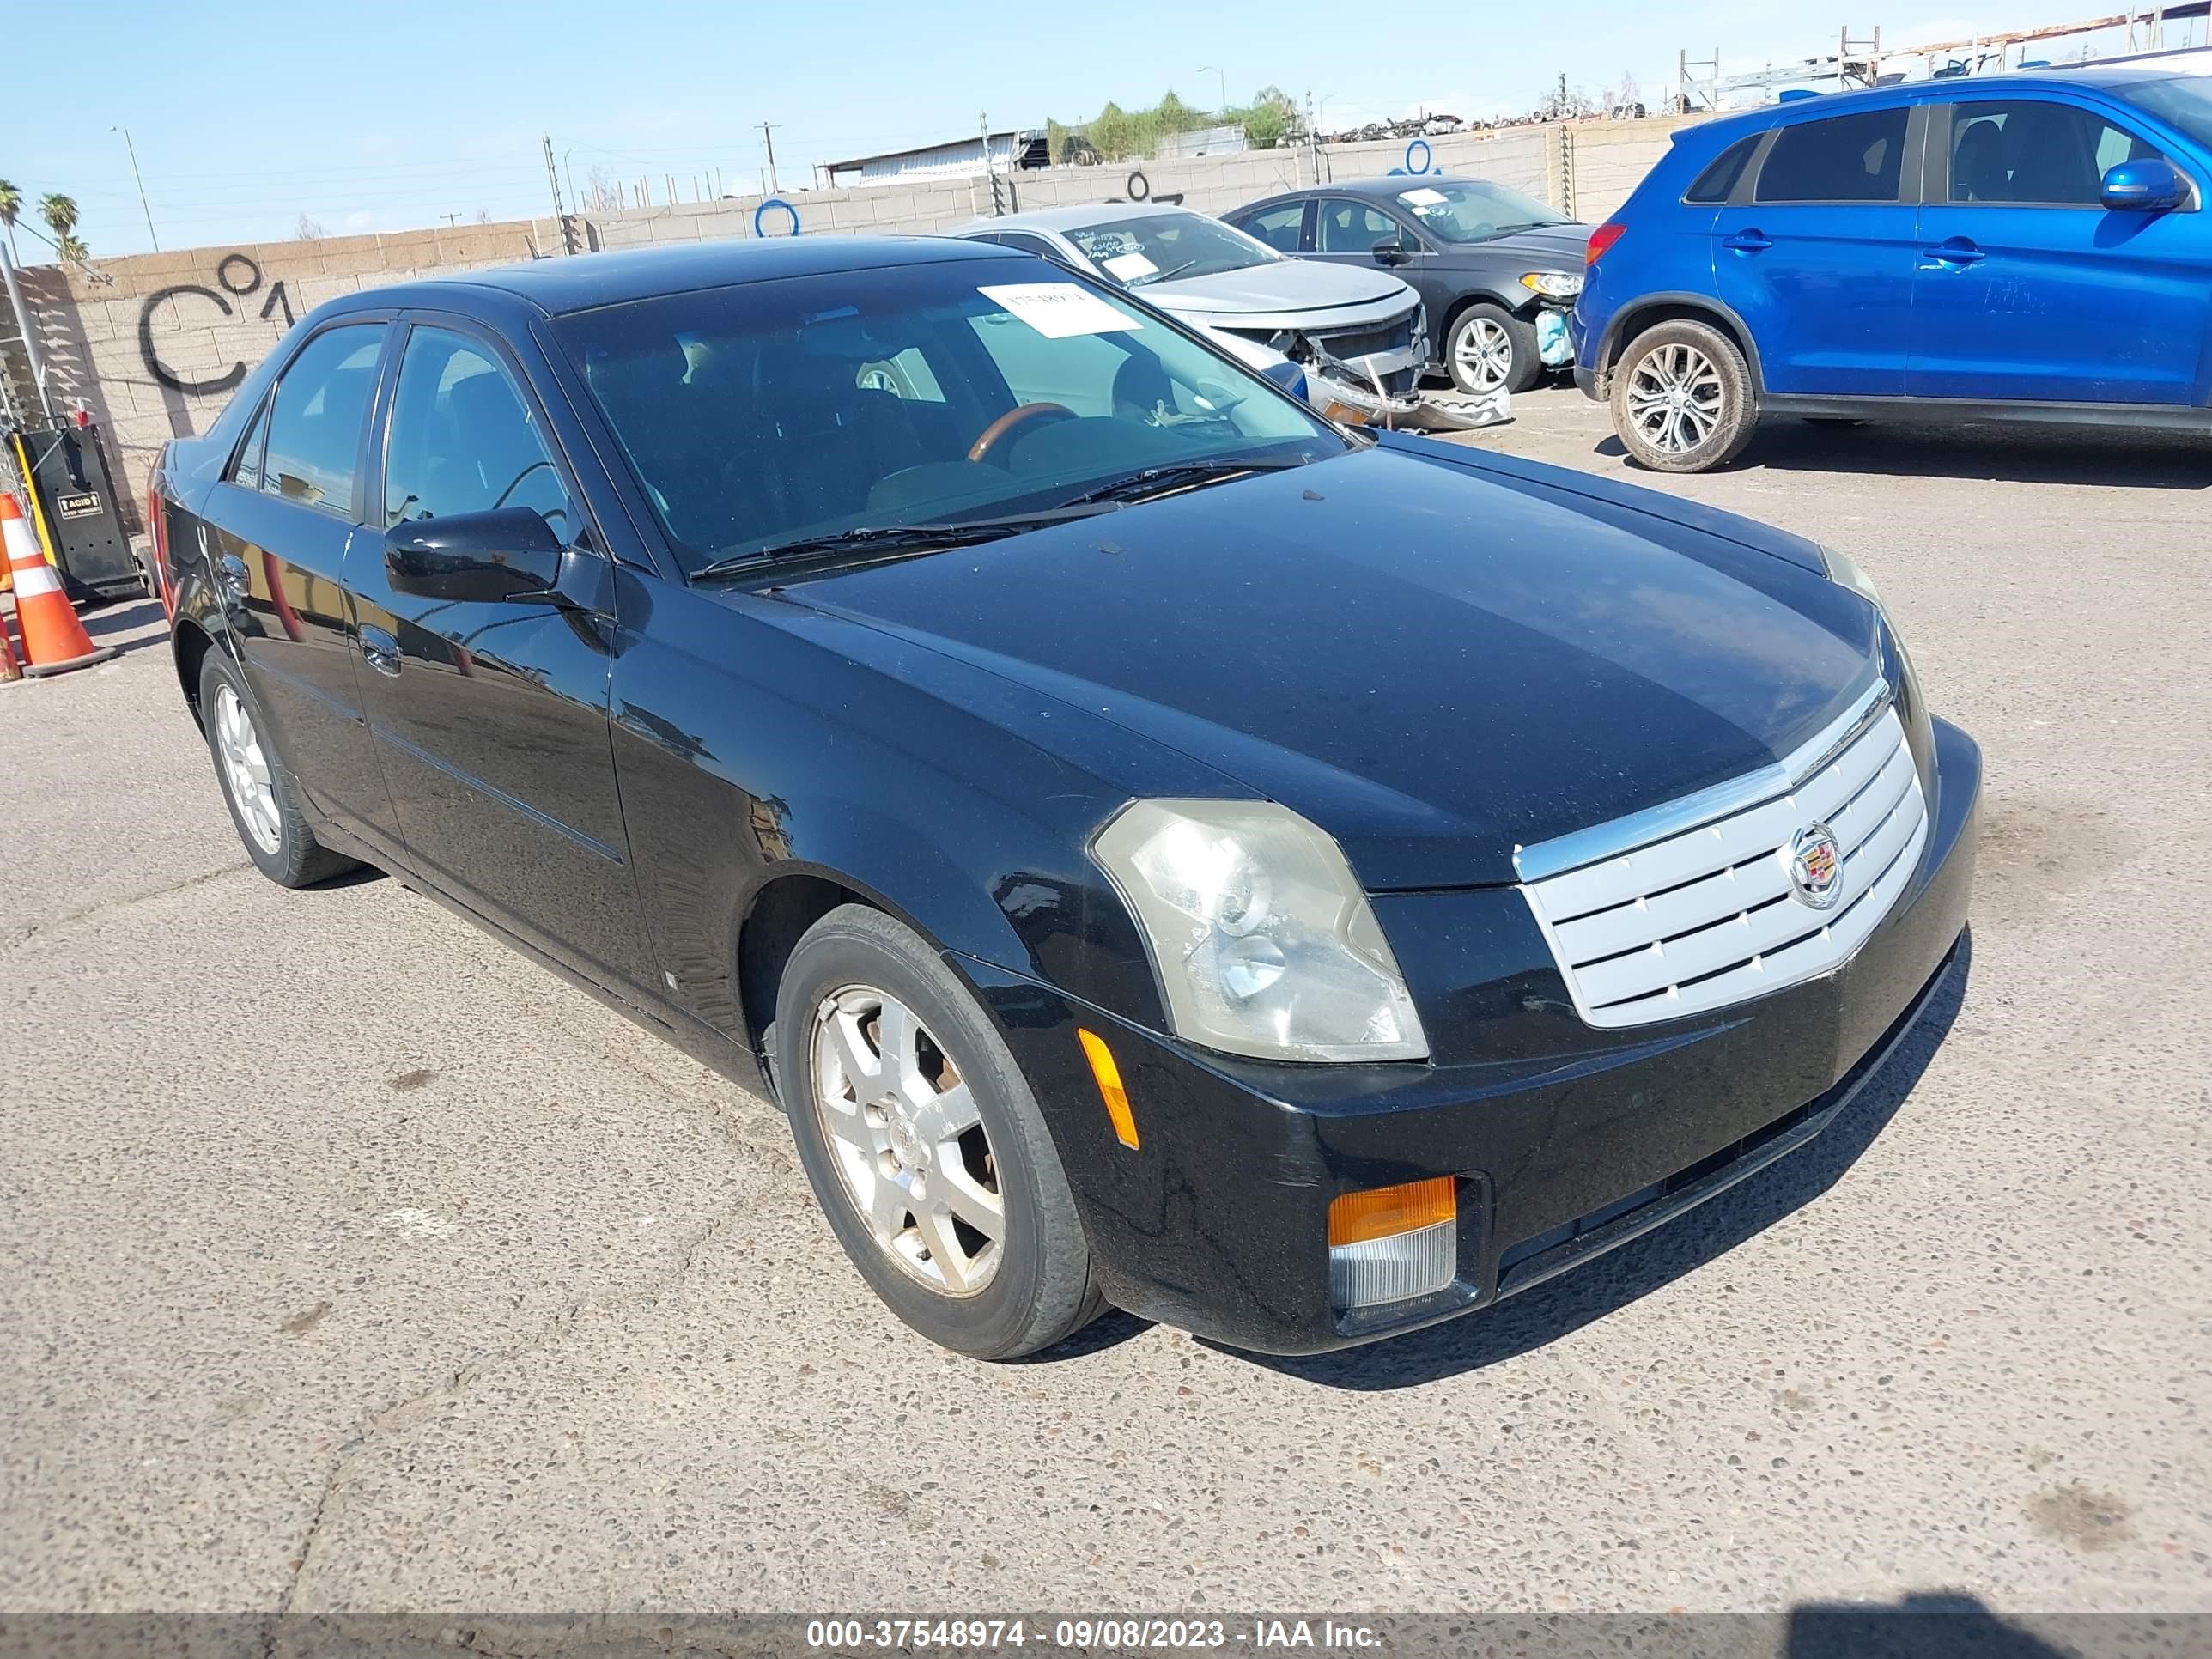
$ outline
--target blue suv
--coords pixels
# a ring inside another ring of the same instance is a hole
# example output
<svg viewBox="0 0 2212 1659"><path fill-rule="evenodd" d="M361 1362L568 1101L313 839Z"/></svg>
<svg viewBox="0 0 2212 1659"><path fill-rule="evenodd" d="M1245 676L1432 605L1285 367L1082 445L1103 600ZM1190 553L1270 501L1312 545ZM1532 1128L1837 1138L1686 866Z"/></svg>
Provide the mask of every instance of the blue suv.
<svg viewBox="0 0 2212 1659"><path fill-rule="evenodd" d="M1667 472L1704 471L1738 455L1764 414L1845 419L2068 422L2212 429L2212 222L2203 210L2212 169L2212 78L2112 68L1946 81L1793 100L1685 129L1618 215L1589 238L1587 280L1571 322L1579 386L1610 404L1620 437L1637 463Z"/></svg>

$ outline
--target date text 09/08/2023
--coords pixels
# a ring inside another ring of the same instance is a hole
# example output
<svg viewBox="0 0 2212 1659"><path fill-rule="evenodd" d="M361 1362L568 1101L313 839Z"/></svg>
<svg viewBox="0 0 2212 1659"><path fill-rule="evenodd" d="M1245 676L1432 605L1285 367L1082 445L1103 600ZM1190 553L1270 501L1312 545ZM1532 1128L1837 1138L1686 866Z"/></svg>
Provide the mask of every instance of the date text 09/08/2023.
<svg viewBox="0 0 2212 1659"><path fill-rule="evenodd" d="M1341 1650L1376 1650L1382 1644L1382 1634L1366 1625L1299 1619L1253 1619L1247 1621L1130 1617L1042 1620L966 1618L832 1619L809 1621L805 1637L810 1648L835 1653L870 1650L917 1651L927 1650L981 1651L1038 1646L1050 1649L1159 1650L1247 1648L1257 1650L1322 1649Z"/></svg>

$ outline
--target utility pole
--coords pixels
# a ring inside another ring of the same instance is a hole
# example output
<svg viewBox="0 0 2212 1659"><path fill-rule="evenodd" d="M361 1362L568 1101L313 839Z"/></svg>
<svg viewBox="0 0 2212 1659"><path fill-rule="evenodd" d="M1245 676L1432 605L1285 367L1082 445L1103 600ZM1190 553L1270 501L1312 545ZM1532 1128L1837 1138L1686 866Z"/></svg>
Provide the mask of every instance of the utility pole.
<svg viewBox="0 0 2212 1659"><path fill-rule="evenodd" d="M549 185L562 243L564 254L572 255L578 252L573 223L563 204L560 179L550 135L542 137L544 155L548 172Z"/></svg>
<svg viewBox="0 0 2212 1659"><path fill-rule="evenodd" d="M1200 66L1197 72L1201 74L1208 72L1214 72L1219 79L1220 100L1217 111L1217 114L1224 112L1228 109L1225 85L1225 71L1216 66Z"/></svg>
<svg viewBox="0 0 2212 1659"><path fill-rule="evenodd" d="M23 300L13 258L5 240L0 239L0 276L4 276L4 289L15 319L40 405L49 427L57 423L48 392L46 366L37 337L35 319Z"/></svg>
<svg viewBox="0 0 2212 1659"><path fill-rule="evenodd" d="M133 170L134 179L146 221L153 251L158 252L160 248L143 181L128 126L111 126L111 131L118 131L125 137L126 149Z"/></svg>
<svg viewBox="0 0 2212 1659"><path fill-rule="evenodd" d="M769 195L778 194L778 186L772 134L775 125L764 121L760 125L763 131L767 160L766 179Z"/></svg>

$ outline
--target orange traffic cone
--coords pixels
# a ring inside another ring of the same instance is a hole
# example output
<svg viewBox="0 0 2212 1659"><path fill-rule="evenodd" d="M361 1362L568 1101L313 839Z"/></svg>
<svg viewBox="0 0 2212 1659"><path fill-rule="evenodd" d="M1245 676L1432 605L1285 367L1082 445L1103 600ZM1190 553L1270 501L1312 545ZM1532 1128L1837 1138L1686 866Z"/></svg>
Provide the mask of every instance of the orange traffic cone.
<svg viewBox="0 0 2212 1659"><path fill-rule="evenodd" d="M47 676L105 661L119 654L115 646L95 647L64 591L58 573L46 562L14 495L0 493L0 531L13 576L26 672L33 676Z"/></svg>

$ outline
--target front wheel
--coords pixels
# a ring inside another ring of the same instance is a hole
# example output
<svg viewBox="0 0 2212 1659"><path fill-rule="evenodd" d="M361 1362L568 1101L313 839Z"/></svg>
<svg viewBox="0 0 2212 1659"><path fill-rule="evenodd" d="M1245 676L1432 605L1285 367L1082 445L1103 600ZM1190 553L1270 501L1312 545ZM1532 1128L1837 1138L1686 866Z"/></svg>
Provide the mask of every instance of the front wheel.
<svg viewBox="0 0 2212 1659"><path fill-rule="evenodd" d="M1748 369L1742 354L1729 338L1705 324L1683 319L1661 323L1637 336L1624 352L1613 378L1612 409L1616 431L1634 462L1648 469L1671 473L1698 473L1723 465L1738 456L1752 435L1757 421Z"/></svg>
<svg viewBox="0 0 2212 1659"><path fill-rule="evenodd" d="M1494 304L1482 301L1469 307L1455 320L1448 336L1445 365L1459 391L1479 397L1503 390L1517 394L1533 386L1544 372L1534 325Z"/></svg>
<svg viewBox="0 0 2212 1659"><path fill-rule="evenodd" d="M891 916L851 904L827 915L800 939L786 969L777 998L776 1068L800 1161L842 1247L878 1297L905 1322L944 1347L986 1359L1014 1358L1054 1344L1094 1320L1106 1305L1092 1281L1090 1254L1068 1182L1031 1090L983 1009L927 942Z"/></svg>

